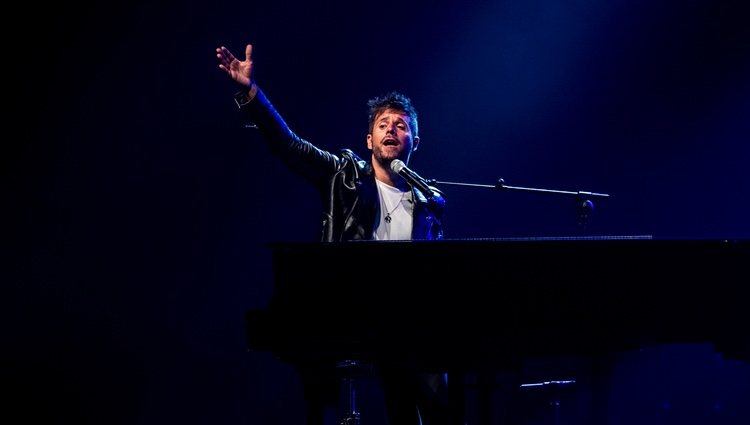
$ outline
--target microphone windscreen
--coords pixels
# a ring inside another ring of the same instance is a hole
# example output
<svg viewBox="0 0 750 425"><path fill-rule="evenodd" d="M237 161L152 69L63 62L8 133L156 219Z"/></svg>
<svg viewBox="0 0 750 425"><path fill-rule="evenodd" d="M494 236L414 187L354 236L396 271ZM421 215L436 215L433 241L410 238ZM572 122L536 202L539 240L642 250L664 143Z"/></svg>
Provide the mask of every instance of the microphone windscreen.
<svg viewBox="0 0 750 425"><path fill-rule="evenodd" d="M392 161L390 166L392 171L399 173L405 166L404 162L400 159L396 159Z"/></svg>

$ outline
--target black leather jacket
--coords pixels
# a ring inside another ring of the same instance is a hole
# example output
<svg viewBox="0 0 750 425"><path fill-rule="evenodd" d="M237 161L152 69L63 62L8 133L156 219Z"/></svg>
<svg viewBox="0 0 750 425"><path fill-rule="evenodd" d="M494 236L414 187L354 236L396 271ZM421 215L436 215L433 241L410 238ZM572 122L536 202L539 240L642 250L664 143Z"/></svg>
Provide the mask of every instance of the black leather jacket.
<svg viewBox="0 0 750 425"><path fill-rule="evenodd" d="M318 148L309 142L299 137L290 129L262 91L258 89L256 96L251 100L247 99L245 92L236 93L235 100L238 106L257 127L275 155L281 158L288 167L313 184L320 192L322 204L322 218L321 241L330 242L371 239L379 206L379 199L373 171L370 163L361 159L350 150L344 149L337 155ZM417 189L412 189L416 201L413 216L412 239L427 240L443 239L442 219L446 201L437 190L432 198L427 198Z"/></svg>

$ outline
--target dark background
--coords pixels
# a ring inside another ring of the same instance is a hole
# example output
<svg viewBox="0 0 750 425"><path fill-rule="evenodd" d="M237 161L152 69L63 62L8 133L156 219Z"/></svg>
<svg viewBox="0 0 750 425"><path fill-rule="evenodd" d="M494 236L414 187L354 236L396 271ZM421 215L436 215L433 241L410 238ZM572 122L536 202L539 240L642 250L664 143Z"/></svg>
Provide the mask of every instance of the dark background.
<svg viewBox="0 0 750 425"><path fill-rule="evenodd" d="M110 2L103 4L20 5L21 12L5 14L17 29L4 31L6 82L3 169L7 277L2 286L10 302L5 310L4 381L11 394L6 412L29 422L49 418L48 423L302 424L300 382L292 370L267 354L245 351L243 312L266 305L273 289L268 242L317 239L319 206L316 193L271 156L260 138L245 126L231 98L236 88L217 67L214 49L223 44L242 58L246 42L255 44L256 80L298 134L326 149L351 148L366 158L366 99L394 88L412 97L420 114L421 147L410 163L424 178L492 186L500 177L513 186L604 193L585 229L579 227L573 198L445 184L448 238L498 238L597 235L646 235L666 239L737 239L750 237L750 142L750 14L744 1L539 1L311 2L279 0L262 2ZM748 366L729 361L703 346L669 346L621 355L612 371L609 423L739 423L747 420L750 391ZM584 390L566 414L585 422L590 408Z"/></svg>

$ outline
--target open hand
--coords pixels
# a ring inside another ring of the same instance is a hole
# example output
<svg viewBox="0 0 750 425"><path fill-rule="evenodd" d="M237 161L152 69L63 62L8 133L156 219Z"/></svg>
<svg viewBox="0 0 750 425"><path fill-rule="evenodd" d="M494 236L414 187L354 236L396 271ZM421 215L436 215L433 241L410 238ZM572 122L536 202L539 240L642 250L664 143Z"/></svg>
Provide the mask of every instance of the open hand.
<svg viewBox="0 0 750 425"><path fill-rule="evenodd" d="M252 71L253 67L252 54L252 45L248 44L245 49L245 58L242 62L234 56L226 47L222 46L216 49L216 55L220 69L226 72L233 80L246 87L250 87L252 82Z"/></svg>

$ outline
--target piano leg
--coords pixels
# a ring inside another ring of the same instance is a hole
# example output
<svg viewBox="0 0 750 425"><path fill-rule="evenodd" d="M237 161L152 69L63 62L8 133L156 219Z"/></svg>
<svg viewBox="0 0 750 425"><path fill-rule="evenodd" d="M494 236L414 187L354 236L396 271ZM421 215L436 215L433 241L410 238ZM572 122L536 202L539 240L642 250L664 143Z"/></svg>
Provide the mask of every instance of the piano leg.
<svg viewBox="0 0 750 425"><path fill-rule="evenodd" d="M338 423L340 425L360 425L360 413L357 406L357 394L356 377L361 374L363 364L355 360L345 360L337 364L337 368L343 373L342 382L344 387L343 389L345 400L346 410Z"/></svg>

